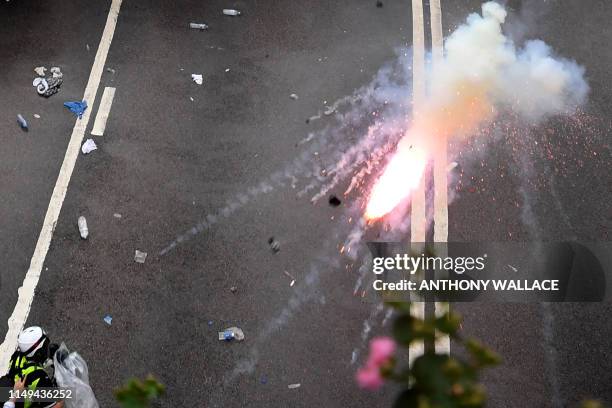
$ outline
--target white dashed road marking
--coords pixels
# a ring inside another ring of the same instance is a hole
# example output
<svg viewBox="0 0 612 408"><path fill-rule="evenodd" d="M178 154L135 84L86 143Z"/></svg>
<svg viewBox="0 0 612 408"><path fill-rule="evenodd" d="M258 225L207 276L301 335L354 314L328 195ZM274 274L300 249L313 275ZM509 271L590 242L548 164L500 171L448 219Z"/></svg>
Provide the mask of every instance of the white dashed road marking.
<svg viewBox="0 0 612 408"><path fill-rule="evenodd" d="M95 136L102 136L105 130L107 121L115 93L115 87L105 87L96 116L91 134Z"/></svg>

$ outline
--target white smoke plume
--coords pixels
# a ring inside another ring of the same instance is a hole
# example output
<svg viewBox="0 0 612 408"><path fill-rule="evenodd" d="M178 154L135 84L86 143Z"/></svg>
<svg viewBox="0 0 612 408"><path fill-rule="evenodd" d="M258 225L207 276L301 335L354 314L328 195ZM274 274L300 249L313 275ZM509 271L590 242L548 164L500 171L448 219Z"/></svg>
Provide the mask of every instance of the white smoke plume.
<svg viewBox="0 0 612 408"><path fill-rule="evenodd" d="M589 89L584 77L584 69L574 62L554 55L550 47L540 40L528 40L523 47L518 47L501 30L507 14L504 7L494 2L488 2L482 5L482 15L471 14L464 25L460 26L446 41L444 62L434 69L430 100L433 107L448 107L456 101L462 102L461 93L469 87L482 91L483 102L497 108L508 108L525 119L536 121L550 115L559 114L570 114L585 101Z"/></svg>

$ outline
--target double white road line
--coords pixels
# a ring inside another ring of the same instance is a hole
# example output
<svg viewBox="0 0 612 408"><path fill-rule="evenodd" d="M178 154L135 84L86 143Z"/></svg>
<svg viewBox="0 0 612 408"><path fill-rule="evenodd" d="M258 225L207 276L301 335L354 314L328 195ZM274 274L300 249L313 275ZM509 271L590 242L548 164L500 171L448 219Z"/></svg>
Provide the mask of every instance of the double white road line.
<svg viewBox="0 0 612 408"><path fill-rule="evenodd" d="M436 147L433 160L434 196L434 242L447 242L448 234L447 171L447 145L446 140L442 140ZM425 52L424 12L422 0L412 0L413 42L413 113L416 117L426 97ZM411 219L411 240L412 244L425 242L427 226L425 196L425 180L423 179L418 187L412 194ZM443 42L440 0L430 0L431 35L432 41L432 65L439 64L443 57ZM436 353L446 354L450 353L450 337L442 336L435 344ZM412 344L409 350L409 361L413 361L424 352L424 344L421 342ZM421 318L425 317L425 302L412 302L412 315ZM436 315L443 315L448 309L448 303L435 302L434 306ZM422 248L414 247L415 251ZM441 257L446 254L436 254Z"/></svg>

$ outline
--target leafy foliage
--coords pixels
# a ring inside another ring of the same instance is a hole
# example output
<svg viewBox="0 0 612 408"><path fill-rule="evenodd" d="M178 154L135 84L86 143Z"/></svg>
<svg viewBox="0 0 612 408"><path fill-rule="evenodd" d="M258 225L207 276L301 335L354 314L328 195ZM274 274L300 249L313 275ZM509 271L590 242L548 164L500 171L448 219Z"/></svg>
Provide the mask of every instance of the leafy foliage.
<svg viewBox="0 0 612 408"><path fill-rule="evenodd" d="M135 378L130 380L127 384L115 391L116 398L122 408L148 408L153 400L162 396L165 392L165 387L152 376L150 375L143 381Z"/></svg>
<svg viewBox="0 0 612 408"><path fill-rule="evenodd" d="M387 304L395 309L398 314L393 326L393 336L399 345L408 348L412 343L421 341L432 344L443 335L449 335L456 344L462 346L466 352L464 357L436 354L432 347L426 347L425 353L415 359L411 367L399 367L395 358L380 372L385 379L394 381L405 386L405 390L399 394L393 408L476 408L484 406L486 399L485 389L478 381L481 371L485 368L497 365L501 360L497 354L474 339L465 339L459 334L461 318L458 314L449 312L441 316L422 319L411 316L408 303L394 302Z"/></svg>

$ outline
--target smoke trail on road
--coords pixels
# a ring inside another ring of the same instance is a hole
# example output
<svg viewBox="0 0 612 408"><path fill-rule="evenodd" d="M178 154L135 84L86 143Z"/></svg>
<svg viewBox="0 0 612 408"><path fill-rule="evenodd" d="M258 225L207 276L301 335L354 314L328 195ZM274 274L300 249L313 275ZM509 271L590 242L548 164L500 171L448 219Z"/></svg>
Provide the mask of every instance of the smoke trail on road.
<svg viewBox="0 0 612 408"><path fill-rule="evenodd" d="M356 90L352 95L341 98L327 108L325 118L329 117L330 123L320 131L310 133L296 145L304 149L296 158L283 169L275 172L258 184L236 195L227 201L226 205L215 212L204 216L201 220L178 236L160 251L160 257L226 218L259 196L272 192L279 188L290 187L294 189L304 182L297 194L300 197L322 185L326 185L324 195L340 181L364 164L380 160L385 153L395 145L407 127L411 109L410 99L411 91L411 62L409 49L397 49L397 58L380 69L370 83Z"/></svg>

